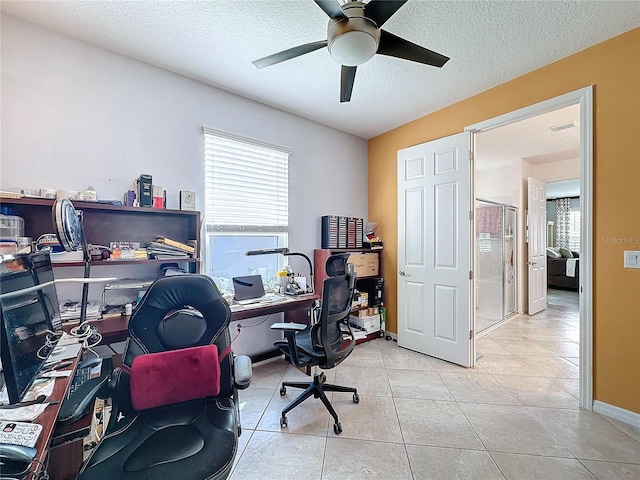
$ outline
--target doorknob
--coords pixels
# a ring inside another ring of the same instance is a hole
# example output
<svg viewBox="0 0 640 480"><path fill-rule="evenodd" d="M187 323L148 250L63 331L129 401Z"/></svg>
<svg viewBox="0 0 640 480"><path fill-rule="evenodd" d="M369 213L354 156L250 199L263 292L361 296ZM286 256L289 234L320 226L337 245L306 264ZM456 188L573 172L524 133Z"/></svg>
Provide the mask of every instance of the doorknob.
<svg viewBox="0 0 640 480"><path fill-rule="evenodd" d="M399 273L400 276L410 276L408 275L404 272L404 271L400 270Z"/></svg>

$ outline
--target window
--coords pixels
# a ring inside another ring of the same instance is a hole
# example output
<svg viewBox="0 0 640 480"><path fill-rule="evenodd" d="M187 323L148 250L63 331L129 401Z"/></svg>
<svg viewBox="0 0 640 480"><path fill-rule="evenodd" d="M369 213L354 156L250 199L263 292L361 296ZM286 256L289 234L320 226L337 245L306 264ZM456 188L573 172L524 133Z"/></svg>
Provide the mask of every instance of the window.
<svg viewBox="0 0 640 480"><path fill-rule="evenodd" d="M245 256L247 250L286 247L288 244L288 167L289 149L239 137L204 127L205 145L205 199L206 249L205 265L206 273L211 276L223 292L232 292L231 280L233 276L261 274L266 285L275 281L277 271L284 267L284 256L278 255Z"/></svg>
<svg viewBox="0 0 640 480"><path fill-rule="evenodd" d="M580 252L580 211L571 210L569 217L569 249L573 251Z"/></svg>

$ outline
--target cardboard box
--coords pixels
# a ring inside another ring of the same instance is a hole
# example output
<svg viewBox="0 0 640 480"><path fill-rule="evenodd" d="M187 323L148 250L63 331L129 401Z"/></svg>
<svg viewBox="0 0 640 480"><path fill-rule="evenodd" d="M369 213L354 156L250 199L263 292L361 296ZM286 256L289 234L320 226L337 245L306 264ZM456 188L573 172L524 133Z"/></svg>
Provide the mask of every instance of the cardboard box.
<svg viewBox="0 0 640 480"><path fill-rule="evenodd" d="M358 278L370 276L375 276L379 275L379 253L370 253L351 253L348 259L348 263L352 263L354 266L355 272Z"/></svg>
<svg viewBox="0 0 640 480"><path fill-rule="evenodd" d="M379 331L380 329L380 314L370 316L357 316L351 315L349 321L352 326L358 329L365 331L367 334Z"/></svg>

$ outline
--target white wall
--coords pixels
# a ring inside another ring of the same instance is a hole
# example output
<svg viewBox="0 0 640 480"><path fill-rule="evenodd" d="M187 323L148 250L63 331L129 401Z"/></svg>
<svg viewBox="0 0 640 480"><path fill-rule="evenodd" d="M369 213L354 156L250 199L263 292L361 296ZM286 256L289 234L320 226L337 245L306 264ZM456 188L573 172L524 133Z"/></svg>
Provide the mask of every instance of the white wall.
<svg viewBox="0 0 640 480"><path fill-rule="evenodd" d="M513 165L505 165L495 168L484 169L476 171L475 178L475 190L476 198L509 205L513 205Z"/></svg>
<svg viewBox="0 0 640 480"><path fill-rule="evenodd" d="M168 208L178 208L179 190L195 190L198 209L202 210L204 190L203 125L291 148L293 153L290 159L290 248L312 256L313 249L320 247L320 216L328 214L345 215L367 218L367 145L365 140L195 81L150 65L59 34L2 13L1 52L1 116L0 189L13 187L82 190L93 184L100 199L119 199L141 173L153 174L154 184L162 185L167 192ZM295 268L306 272L305 263Z"/></svg>
<svg viewBox="0 0 640 480"><path fill-rule="evenodd" d="M203 125L293 148L290 164L290 246L309 254L320 245L320 216L326 214L367 217L367 146L365 140L146 64L67 37L3 13L2 18L1 59L2 102L1 123L1 187L47 188L78 190L94 185L101 199L119 199L140 173L148 173L167 190L169 208L178 208L179 190L195 190L199 209L203 206Z"/></svg>
<svg viewBox="0 0 640 480"><path fill-rule="evenodd" d="M533 166L533 177L549 182L579 178L580 178L580 158L566 160Z"/></svg>

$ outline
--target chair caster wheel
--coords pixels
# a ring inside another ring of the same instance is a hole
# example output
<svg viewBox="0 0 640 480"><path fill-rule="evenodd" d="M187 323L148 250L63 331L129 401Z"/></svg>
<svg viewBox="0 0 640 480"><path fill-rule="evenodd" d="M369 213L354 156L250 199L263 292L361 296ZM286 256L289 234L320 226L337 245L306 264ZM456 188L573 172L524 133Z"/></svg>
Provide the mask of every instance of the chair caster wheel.
<svg viewBox="0 0 640 480"><path fill-rule="evenodd" d="M353 396L353 402L357 404L358 402L359 404L360 398L359 396L358 393L354 393Z"/></svg>
<svg viewBox="0 0 640 480"><path fill-rule="evenodd" d="M338 434L342 433L342 428L341 423L338 422L333 425L334 432L338 435Z"/></svg>
<svg viewBox="0 0 640 480"><path fill-rule="evenodd" d="M326 376L324 372L322 372L319 377L320 383L325 383L326 381Z"/></svg>
<svg viewBox="0 0 640 480"><path fill-rule="evenodd" d="M284 387L281 387L280 391L280 395L283 396L286 394L286 387L282 386Z"/></svg>
<svg viewBox="0 0 640 480"><path fill-rule="evenodd" d="M283 415L280 419L280 424L281 428L287 428L288 424L287 422L287 418L284 416Z"/></svg>

